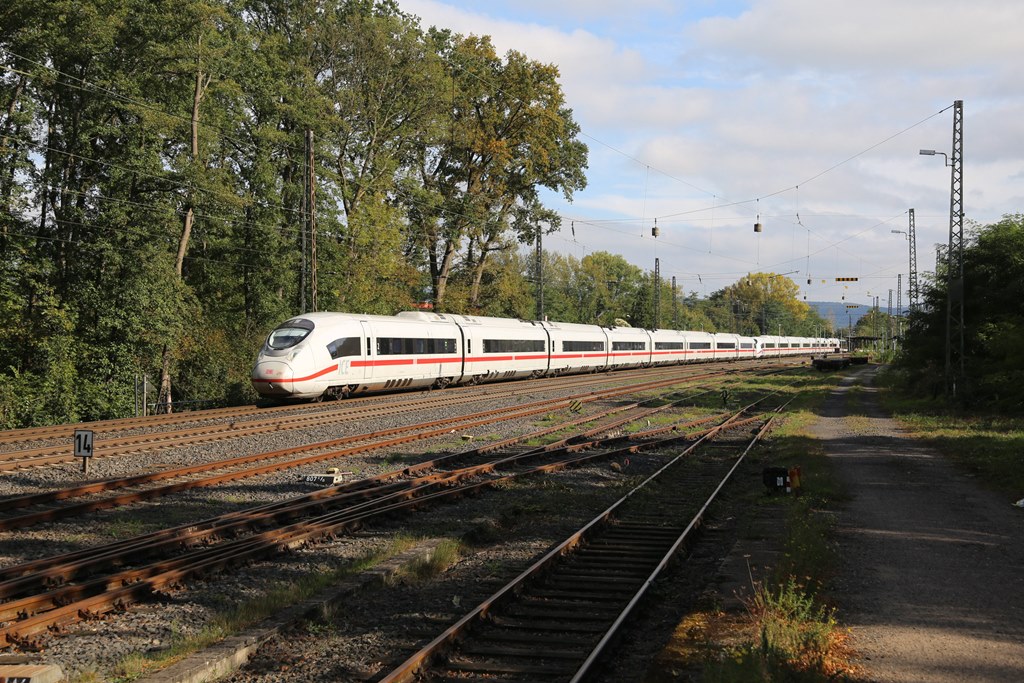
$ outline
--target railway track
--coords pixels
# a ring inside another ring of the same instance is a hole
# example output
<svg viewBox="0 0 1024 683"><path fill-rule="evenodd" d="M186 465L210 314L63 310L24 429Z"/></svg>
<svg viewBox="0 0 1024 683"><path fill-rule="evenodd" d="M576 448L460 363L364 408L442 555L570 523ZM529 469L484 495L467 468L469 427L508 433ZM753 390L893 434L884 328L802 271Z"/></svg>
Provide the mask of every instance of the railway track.
<svg viewBox="0 0 1024 683"><path fill-rule="evenodd" d="M679 467L725 431L750 424L739 417L749 406L711 430L634 489L378 681L385 683L443 680L548 681L581 681L594 671L626 627L630 617L660 574L691 540L701 525L706 511L754 444L767 432L781 405L767 418L749 441L733 435L727 456L721 447L698 470ZM679 490L702 493L680 497Z"/></svg>
<svg viewBox="0 0 1024 683"><path fill-rule="evenodd" d="M26 563L0 571L0 619L9 620L0 630L0 645L13 644L26 649L37 647L40 633L123 608L191 578L279 552L282 548L293 547L357 529L370 519L483 490L514 478L558 470L618 452L596 449L601 439L582 439L556 446L544 446L459 467L468 454L449 456L365 481L318 491L302 496L78 552ZM628 452L686 438L678 433L688 428L677 424L625 438L642 441L623 448ZM510 444L496 444L474 450L478 455Z"/></svg>
<svg viewBox="0 0 1024 683"><path fill-rule="evenodd" d="M193 425L197 421L214 421L214 423L181 429L113 437L127 423L134 428L142 424L134 419L118 420L113 428L104 423L94 444L94 459L161 451L188 445L204 445L216 442L338 424L442 406L462 405L534 394L541 387L533 382L549 383L553 379L561 390L585 390L591 387L622 382L622 374L604 374L599 376L574 376L570 378L553 378L480 387L461 388L443 392L420 392L400 397L363 397L336 404L329 410L290 406L271 408L270 417L251 406L237 409L198 411L187 422L177 418L179 424ZM75 461L70 445L70 437L77 425L31 430L36 436L30 438L12 437L11 444L30 442L47 434L49 439L68 437L68 443L16 448L0 453L0 473L64 464ZM639 377L658 376L682 377L735 372L737 367L717 368L709 372L708 366L677 366L646 370ZM158 426L172 423L165 415L145 419ZM9 436L11 431L0 435Z"/></svg>
<svg viewBox="0 0 1024 683"><path fill-rule="evenodd" d="M644 383L628 387L592 391L587 395L574 399L563 398L547 399L517 406L369 433L355 434L341 439L139 475L98 481L63 489L0 499L0 531L6 531L169 495L331 460L504 421L520 419L567 406L572 402L588 403L615 398L641 391L656 390L680 384L678 378ZM625 407L617 407L580 418L578 422L591 421L621 412ZM709 379L706 374L686 378L685 382ZM545 431L550 432L567 426L563 423ZM662 409L658 408L642 413L646 416ZM68 501L89 498L74 504Z"/></svg>
<svg viewBox="0 0 1024 683"><path fill-rule="evenodd" d="M90 429L99 437L140 429L158 428L162 426L189 424L199 422L219 422L232 419L243 420L251 417L308 412L328 412L340 407L367 406L391 402L397 397L409 398L414 401L421 400L423 396L437 396L438 392L427 392L418 391L396 394L376 394L349 398L339 403L302 403L279 405L252 405L181 412L68 424L43 426L10 430L0 432L0 449L7 450L9 445L58 439L70 439L76 429ZM591 383L594 378L590 375L573 375L569 376L540 378L505 384L488 383L483 385L454 387L443 391L444 396L463 393L482 395L501 387L513 387L518 384L529 384L534 390L558 383L575 382ZM661 372L675 368L708 368L704 366L664 366L637 371L638 374ZM626 378L625 373L602 374L609 381L617 377Z"/></svg>

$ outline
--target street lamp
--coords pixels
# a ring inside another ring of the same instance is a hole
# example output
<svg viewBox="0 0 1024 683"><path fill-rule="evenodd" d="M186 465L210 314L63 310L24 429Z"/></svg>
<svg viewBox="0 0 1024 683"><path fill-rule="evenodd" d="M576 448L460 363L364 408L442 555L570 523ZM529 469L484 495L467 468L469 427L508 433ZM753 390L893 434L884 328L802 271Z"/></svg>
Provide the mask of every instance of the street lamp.
<svg viewBox="0 0 1024 683"><path fill-rule="evenodd" d="M934 150L926 149L922 149L919 151L919 155L925 155L929 156L940 155L944 156L945 166L952 166L946 153Z"/></svg>

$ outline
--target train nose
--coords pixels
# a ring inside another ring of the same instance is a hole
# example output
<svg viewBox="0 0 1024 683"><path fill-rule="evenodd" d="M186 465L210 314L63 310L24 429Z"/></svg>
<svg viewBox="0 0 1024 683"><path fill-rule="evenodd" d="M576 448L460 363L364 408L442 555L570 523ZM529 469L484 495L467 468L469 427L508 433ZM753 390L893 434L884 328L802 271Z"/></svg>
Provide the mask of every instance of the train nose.
<svg viewBox="0 0 1024 683"><path fill-rule="evenodd" d="M257 392L265 396L286 396L291 395L294 375L292 367L288 363L275 360L259 361L253 368L251 378L252 384Z"/></svg>

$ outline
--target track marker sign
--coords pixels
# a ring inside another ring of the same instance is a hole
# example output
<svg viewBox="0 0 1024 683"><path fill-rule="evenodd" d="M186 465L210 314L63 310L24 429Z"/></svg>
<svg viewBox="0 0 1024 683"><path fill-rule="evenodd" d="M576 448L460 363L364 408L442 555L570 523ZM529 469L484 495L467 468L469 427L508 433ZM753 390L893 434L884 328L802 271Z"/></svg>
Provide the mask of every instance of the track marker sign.
<svg viewBox="0 0 1024 683"><path fill-rule="evenodd" d="M93 456L94 448L94 432L91 430L75 430L74 435L74 457L82 457L82 468L83 472L88 472L88 467L89 459Z"/></svg>

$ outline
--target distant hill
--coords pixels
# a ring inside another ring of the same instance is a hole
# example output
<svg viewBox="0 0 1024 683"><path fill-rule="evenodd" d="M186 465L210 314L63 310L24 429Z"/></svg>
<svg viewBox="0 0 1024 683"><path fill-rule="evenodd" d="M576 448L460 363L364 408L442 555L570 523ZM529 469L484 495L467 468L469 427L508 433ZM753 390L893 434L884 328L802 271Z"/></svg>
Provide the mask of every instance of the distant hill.
<svg viewBox="0 0 1024 683"><path fill-rule="evenodd" d="M833 321L836 328L845 328L851 324L856 325L859 319L868 312L869 307L865 305L861 305L855 308L847 308L846 302L820 302L808 301L807 304L820 316L827 321Z"/></svg>

